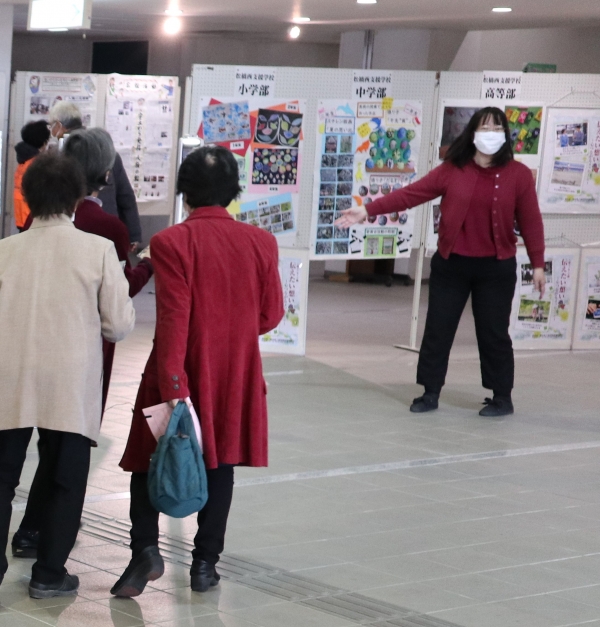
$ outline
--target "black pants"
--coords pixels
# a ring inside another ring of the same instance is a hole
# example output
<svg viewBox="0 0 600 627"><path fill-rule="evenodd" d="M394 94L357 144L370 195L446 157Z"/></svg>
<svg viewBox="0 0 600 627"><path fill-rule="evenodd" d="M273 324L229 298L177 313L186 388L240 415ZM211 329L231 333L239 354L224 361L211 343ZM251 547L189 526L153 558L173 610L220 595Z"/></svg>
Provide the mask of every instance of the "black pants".
<svg viewBox="0 0 600 627"><path fill-rule="evenodd" d="M202 560L212 564L217 563L223 550L227 523L233 494L234 480L234 466L225 465L215 469L207 470L208 501L197 517L198 531L194 540L195 547L192 553L194 560ZM159 514L152 505L149 499L147 484L147 474L133 473L131 479L131 495L130 516L132 524L131 532L131 548L134 557L146 547L158 545L159 531Z"/></svg>
<svg viewBox="0 0 600 627"><path fill-rule="evenodd" d="M61 581L66 571L64 566L77 538L84 501L90 462L90 440L82 435L38 428L40 464L46 470L39 478L39 488L43 497L39 503L42 513L34 527L40 531L37 562L32 566L32 579L45 584L52 584ZM4 574L9 566L5 556L12 511L12 503L26 457L27 448L33 432L32 428L0 431L0 574Z"/></svg>
<svg viewBox="0 0 600 627"><path fill-rule="evenodd" d="M420 352L416 382L426 387L426 391L439 393L445 382L450 352L461 316L470 294L480 357L483 387L503 396L510 396L514 382L514 357L509 330L510 316L516 281L516 259L498 260L494 257L475 258L452 254L447 261L437 252L432 259L429 287L429 300L425 331Z"/></svg>

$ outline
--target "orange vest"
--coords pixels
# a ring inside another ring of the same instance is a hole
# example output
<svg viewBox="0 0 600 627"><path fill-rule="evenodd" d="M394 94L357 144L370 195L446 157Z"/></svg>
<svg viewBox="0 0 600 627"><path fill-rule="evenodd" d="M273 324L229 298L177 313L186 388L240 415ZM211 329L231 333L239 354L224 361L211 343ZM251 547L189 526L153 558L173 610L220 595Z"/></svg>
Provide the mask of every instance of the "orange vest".
<svg viewBox="0 0 600 627"><path fill-rule="evenodd" d="M30 210L23 196L21 187L24 174L33 161L33 158L22 164L19 164L16 170L14 180L14 192L13 196L14 202L14 218L17 227L22 228L24 225L30 213Z"/></svg>

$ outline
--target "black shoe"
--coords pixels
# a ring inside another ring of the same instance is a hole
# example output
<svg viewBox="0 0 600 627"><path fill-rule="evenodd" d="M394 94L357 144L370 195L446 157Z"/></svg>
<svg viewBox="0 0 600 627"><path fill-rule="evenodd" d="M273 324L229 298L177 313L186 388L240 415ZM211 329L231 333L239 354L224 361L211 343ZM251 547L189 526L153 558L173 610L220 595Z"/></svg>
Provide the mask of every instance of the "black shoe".
<svg viewBox="0 0 600 627"><path fill-rule="evenodd" d="M12 553L14 558L25 558L36 559L39 540L39 531L31 531L22 529L18 529L14 535L12 541Z"/></svg>
<svg viewBox="0 0 600 627"><path fill-rule="evenodd" d="M480 416L485 417L498 417L514 414L514 407L510 397L498 396L494 395L494 399L486 398L483 403L485 406L479 413Z"/></svg>
<svg viewBox="0 0 600 627"><path fill-rule="evenodd" d="M196 592L206 592L210 587L218 585L221 576L218 574L214 565L202 560L194 560L190 571L191 579L191 589Z"/></svg>
<svg viewBox="0 0 600 627"><path fill-rule="evenodd" d="M42 584L32 579L30 580L29 589L29 596L34 599L46 599L54 597L61 597L75 595L78 593L79 583L78 577L67 573L64 577L62 582L58 584Z"/></svg>
<svg viewBox="0 0 600 627"><path fill-rule="evenodd" d="M438 407L439 394L431 393L426 393L422 396L415 399L410 407L410 411L413 413L422 413L432 411L437 409Z"/></svg>
<svg viewBox="0 0 600 627"><path fill-rule="evenodd" d="M109 592L115 596L128 598L140 595L143 591L148 581L154 581L160 578L164 573L164 563L157 546L151 546L145 548L142 552L132 559L121 577Z"/></svg>

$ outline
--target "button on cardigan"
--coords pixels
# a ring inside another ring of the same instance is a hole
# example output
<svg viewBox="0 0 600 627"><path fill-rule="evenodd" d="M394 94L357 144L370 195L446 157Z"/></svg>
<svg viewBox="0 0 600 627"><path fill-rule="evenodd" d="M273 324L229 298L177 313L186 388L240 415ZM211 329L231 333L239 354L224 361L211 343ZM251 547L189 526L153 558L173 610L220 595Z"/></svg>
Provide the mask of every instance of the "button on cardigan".
<svg viewBox="0 0 600 627"><path fill-rule="evenodd" d="M472 162L461 168L447 162L433 170L417 182L378 199L367 205L368 215L373 216L402 211L441 197L441 219L439 229L438 249L442 257L447 258L453 252L471 206L477 200L474 196L482 175L481 168ZM517 239L514 233L514 221L518 223L532 266L544 267L544 229L532 175L528 167L514 160L501 167L495 169L495 183L492 193L492 227L497 259L502 260L515 256ZM478 243L474 242L469 256L478 256ZM486 228L486 217L482 214L482 230ZM490 201L489 197L481 200L483 204ZM461 246L461 254L466 254L465 249Z"/></svg>

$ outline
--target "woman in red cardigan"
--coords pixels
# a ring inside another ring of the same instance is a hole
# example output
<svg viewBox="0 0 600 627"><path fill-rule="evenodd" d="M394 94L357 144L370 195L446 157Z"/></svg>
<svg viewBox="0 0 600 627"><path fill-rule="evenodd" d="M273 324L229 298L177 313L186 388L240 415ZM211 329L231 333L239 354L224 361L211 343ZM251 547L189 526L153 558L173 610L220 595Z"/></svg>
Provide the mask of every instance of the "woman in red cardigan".
<svg viewBox="0 0 600 627"><path fill-rule="evenodd" d="M475 113L466 128L450 147L443 163L417 182L364 206L347 209L335 224L347 228L372 216L403 211L442 196L438 249L431 262L428 311L417 371L417 382L425 387L424 394L412 402L411 412L420 413L437 409L439 396L445 381L450 352L461 315L470 295L480 356L483 387L493 391L493 399L485 399L481 416L502 416L514 413L511 396L514 380L514 356L508 328L516 281L516 238L514 234L514 221L518 223L533 269L534 286L542 299L545 288L544 261L544 231L533 179L529 168L513 159L508 122L503 110L488 106Z"/></svg>
<svg viewBox="0 0 600 627"><path fill-rule="evenodd" d="M154 346L147 363L136 401L131 429L121 467L131 473L131 562L110 593L120 597L139 596L149 580L158 579L165 569L158 547L159 533L159 514L149 501L147 479L150 458L156 447L156 441L147 424L143 409L164 402L176 403L189 397L198 413L202 429L203 453L207 471L209 497L205 507L198 513L198 531L195 537L191 573L191 589L202 593L219 582L215 567L223 550L227 520L232 498L235 466L266 466L268 443L266 391L259 348L259 336L276 327L284 315L282 287L278 267L278 246L275 237L259 228L235 221L225 208L240 194L238 167L234 155L222 147L204 147L191 152L180 167L177 186L184 199L189 216L184 222L162 231L151 239L150 247L155 271L157 316Z"/></svg>

